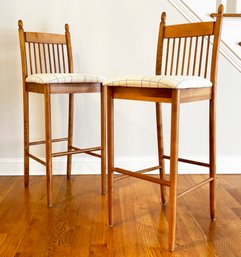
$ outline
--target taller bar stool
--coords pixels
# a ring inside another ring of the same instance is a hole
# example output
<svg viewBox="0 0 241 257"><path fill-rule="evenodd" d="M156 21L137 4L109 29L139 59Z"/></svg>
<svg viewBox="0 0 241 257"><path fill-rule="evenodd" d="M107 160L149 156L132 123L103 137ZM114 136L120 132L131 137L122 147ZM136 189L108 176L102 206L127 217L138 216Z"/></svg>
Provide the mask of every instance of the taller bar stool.
<svg viewBox="0 0 241 257"><path fill-rule="evenodd" d="M162 12L159 34L156 63L156 76L130 77L125 77L113 79L105 82L104 85L107 86L107 110L108 116L107 120L108 144L108 203L109 225L113 225L112 201L113 179L115 172L160 184L162 203L165 204L165 195L164 188L169 186L169 220L168 245L170 251L174 251L175 244L176 214L177 198L207 183L210 185L210 215L212 220L215 220L216 208L215 200L216 174L216 89L217 63L222 21L223 6L221 5L218 10L216 21L212 22L204 22L166 26L165 22L166 18L166 14ZM114 99L137 100L155 102L156 108L156 115L159 165L154 167L141 170L134 172L118 167L114 167ZM209 101L209 162L205 163L181 158L178 157L179 133L179 118L180 104L190 102L201 101L204 100ZM208 179L177 195L177 185L178 161L201 166L208 167L210 175ZM162 103L167 103L171 104L171 135L170 156L164 155L162 125ZM170 159L170 176L169 181L165 179L164 159ZM159 169L160 176L159 178L144 174L144 173Z"/></svg>
<svg viewBox="0 0 241 257"><path fill-rule="evenodd" d="M106 115L105 99L106 95L104 87L102 85L103 78L96 76L91 76L83 74L73 73L73 64L71 42L69 28L68 24L65 24L65 34L57 34L38 32L25 32L23 28L23 22L19 19L18 25L22 70L23 96L24 132L24 181L25 187L29 187L29 157L46 166L47 202L48 206L52 206L52 157L67 156L67 177L70 178L72 161L72 155L82 153L101 158L101 187L102 193L105 193L106 187ZM73 144L74 102L74 94L79 93L96 93L100 93L101 123L101 146L87 148L83 149L78 147ZM51 128L51 94L69 94L68 127L68 136L63 138L53 138ZM44 98L45 132L45 139L40 141L30 142L29 129L29 93L43 94ZM30 146L36 145L45 144L46 154L46 161L34 155L30 152ZM63 141L67 142L67 147L66 151L53 153L52 148L52 143ZM95 152L100 150L100 154Z"/></svg>

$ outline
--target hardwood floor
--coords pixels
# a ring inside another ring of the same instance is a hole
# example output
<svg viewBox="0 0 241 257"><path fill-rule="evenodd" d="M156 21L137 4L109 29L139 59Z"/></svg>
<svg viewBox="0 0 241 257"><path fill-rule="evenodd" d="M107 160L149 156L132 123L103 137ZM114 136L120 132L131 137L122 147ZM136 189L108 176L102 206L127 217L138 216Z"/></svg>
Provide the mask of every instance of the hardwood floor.
<svg viewBox="0 0 241 257"><path fill-rule="evenodd" d="M49 256L60 257L99 256L132 257L170 256L181 257L190 256L194 257L217 256L229 257L241 255L241 175L223 175L218 178L217 199L217 222L210 222L209 215L208 187L207 185L179 199L177 207L177 231L176 250L173 254L167 251L167 213L168 205L163 207L160 204L160 194L158 185L130 178L114 182L114 227L109 229L107 225L106 202L106 197L100 194L100 176L72 176L69 182L65 176L53 176L53 208L47 208L46 203L45 177L34 176L30 177L30 189L23 188L23 177L0 177L0 257L45 257ZM207 176L201 175L179 175L178 180L179 190L185 189L189 185L199 181Z"/></svg>

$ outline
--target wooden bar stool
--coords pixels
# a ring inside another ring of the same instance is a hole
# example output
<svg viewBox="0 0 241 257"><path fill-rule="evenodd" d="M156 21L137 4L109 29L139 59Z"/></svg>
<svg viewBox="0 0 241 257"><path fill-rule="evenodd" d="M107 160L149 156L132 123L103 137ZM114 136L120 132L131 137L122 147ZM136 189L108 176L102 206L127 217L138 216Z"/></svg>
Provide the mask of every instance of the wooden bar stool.
<svg viewBox="0 0 241 257"><path fill-rule="evenodd" d="M69 178L71 174L72 155L82 153L101 158L101 187L102 193L105 193L106 187L106 124L106 113L105 102L106 95L104 87L102 85L103 78L96 76L91 76L77 73L73 73L73 63L70 34L68 24L65 25L65 34L58 34L34 32L25 32L23 28L23 23L20 19L18 22L22 70L23 96L24 126L24 181L25 187L29 187L29 157L46 166L47 198L47 202L48 206L52 206L52 157L67 156L67 177ZM82 149L73 145L74 93L95 93L99 91L101 98L101 146ZM52 138L51 123L51 94L69 94L68 127L68 136L63 138ZM30 142L29 129L29 93L34 93L43 94L44 98L45 122L45 140ZM30 153L30 146L36 145L45 144L46 152L46 161ZM63 152L52 153L52 143L66 141L67 143L67 150ZM95 152L100 150L100 154Z"/></svg>
<svg viewBox="0 0 241 257"><path fill-rule="evenodd" d="M109 225L113 226L112 209L112 192L114 172L134 177L159 184L161 188L161 196L163 204L165 203L165 197L164 188L169 186L169 238L168 242L170 251L174 251L175 241L176 217L176 212L177 198L207 183L210 185L210 209L211 219L215 219L216 208L215 204L216 166L216 89L217 62L222 20L223 6L221 5L215 22L204 22L166 26L165 22L166 18L166 14L162 12L159 34L156 63L156 76L147 76L125 77L109 80L104 83L107 88L107 110L108 116L107 120L108 150L108 203ZM114 167L114 99L137 100L155 102L156 106L158 149L159 165L154 167L141 170L134 172L118 167ZM205 163L181 158L178 158L179 130L179 117L180 103L208 100L210 109L209 114L209 145L210 149L209 156L209 163ZM210 174L208 179L177 195L177 183L178 161L184 162L209 168ZM170 156L164 155L162 129L162 114L161 103L167 103L171 104L171 135ZM169 180L165 180L164 159L170 159L170 176ZM159 178L144 173L152 171L159 169L160 174Z"/></svg>

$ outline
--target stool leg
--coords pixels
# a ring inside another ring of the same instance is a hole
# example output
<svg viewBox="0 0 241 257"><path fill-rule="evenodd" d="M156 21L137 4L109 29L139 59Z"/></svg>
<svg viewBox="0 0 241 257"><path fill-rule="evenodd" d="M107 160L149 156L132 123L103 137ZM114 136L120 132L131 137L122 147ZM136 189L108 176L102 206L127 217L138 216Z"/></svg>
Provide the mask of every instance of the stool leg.
<svg viewBox="0 0 241 257"><path fill-rule="evenodd" d="M210 143L209 145L210 149L210 177L214 179L210 183L210 213L211 219L215 220L216 212L216 107L215 100L213 99L211 100L210 101L210 129L209 133L210 133L209 137Z"/></svg>
<svg viewBox="0 0 241 257"><path fill-rule="evenodd" d="M29 184L29 145L29 93L25 91L24 90L23 95L24 121L24 184L25 188L28 188Z"/></svg>
<svg viewBox="0 0 241 257"><path fill-rule="evenodd" d="M46 86L44 90L44 96L45 116L45 131L46 143L45 141L46 147L46 177L47 195L47 203L50 208L52 205L52 145L51 118L51 98L48 85Z"/></svg>
<svg viewBox="0 0 241 257"><path fill-rule="evenodd" d="M112 203L113 199L112 193L113 195L112 189L113 185L113 181L114 155L114 114L113 109L114 105L112 93L112 89L111 87L107 87L107 114L108 112L107 119L107 131L108 135L107 139L108 145L108 216L109 226L113 226L112 207Z"/></svg>
<svg viewBox="0 0 241 257"><path fill-rule="evenodd" d="M101 87L101 149L101 182L102 194L105 194L106 192L106 87L102 86Z"/></svg>
<svg viewBox="0 0 241 257"><path fill-rule="evenodd" d="M174 251L175 243L176 218L176 208L177 196L176 198L177 190L177 183L178 161L178 154L179 132L179 122L180 100L180 94L179 90L173 90L172 97L171 123L171 142L170 165L170 178L169 201L169 241L168 239L169 247L169 251Z"/></svg>
<svg viewBox="0 0 241 257"><path fill-rule="evenodd" d="M161 168L159 169L160 179L164 180L165 176L165 164L163 156L164 154L164 148L163 135L162 116L162 107L161 103L156 103L156 115L157 133L158 151L159 165ZM161 185L160 186L160 187L162 203L164 205L166 204L165 193L165 186Z"/></svg>
<svg viewBox="0 0 241 257"><path fill-rule="evenodd" d="M69 94L69 106L68 123L68 151L70 151L72 146L73 140L73 128L74 104L74 94ZM68 155L67 158L67 178L69 179L71 175L72 163L72 155Z"/></svg>

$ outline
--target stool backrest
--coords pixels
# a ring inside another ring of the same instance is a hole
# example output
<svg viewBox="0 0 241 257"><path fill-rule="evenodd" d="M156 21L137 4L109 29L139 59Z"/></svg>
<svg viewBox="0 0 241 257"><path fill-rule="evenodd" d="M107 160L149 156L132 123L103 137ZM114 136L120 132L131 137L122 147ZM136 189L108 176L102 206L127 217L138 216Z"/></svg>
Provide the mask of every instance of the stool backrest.
<svg viewBox="0 0 241 257"><path fill-rule="evenodd" d="M163 12L161 18L157 50L156 69L156 75L180 75L201 76L210 79L214 87L216 83L217 63L218 52L222 23L223 6L219 5L218 14L216 21L210 22L201 22L166 26L165 22L167 13Z"/></svg>
<svg viewBox="0 0 241 257"><path fill-rule="evenodd" d="M65 24L65 34L57 34L38 32L25 32L23 28L23 23L20 19L18 22L19 32L20 47L22 67L22 71L23 81L28 76L32 74L39 73L66 73L73 72L73 65L71 43L69 28L68 24Z"/></svg>

